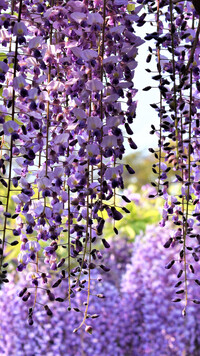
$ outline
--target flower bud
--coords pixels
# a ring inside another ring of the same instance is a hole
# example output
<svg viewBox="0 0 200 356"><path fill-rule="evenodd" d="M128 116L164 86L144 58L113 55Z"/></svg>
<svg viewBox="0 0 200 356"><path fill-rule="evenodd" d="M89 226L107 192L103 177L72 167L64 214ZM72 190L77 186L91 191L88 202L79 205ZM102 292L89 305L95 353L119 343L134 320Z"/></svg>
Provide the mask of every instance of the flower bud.
<svg viewBox="0 0 200 356"><path fill-rule="evenodd" d="M90 334L92 334L93 330L91 326L87 325L85 328L85 331Z"/></svg>

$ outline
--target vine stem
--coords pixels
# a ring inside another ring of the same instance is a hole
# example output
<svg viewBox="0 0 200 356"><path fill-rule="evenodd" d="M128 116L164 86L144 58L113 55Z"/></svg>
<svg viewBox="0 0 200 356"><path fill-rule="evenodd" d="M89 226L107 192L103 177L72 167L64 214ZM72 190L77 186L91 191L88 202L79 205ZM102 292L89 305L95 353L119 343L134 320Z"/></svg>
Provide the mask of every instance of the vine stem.
<svg viewBox="0 0 200 356"><path fill-rule="evenodd" d="M49 120L50 112L49 114L50 108L49 101L48 99L47 106L47 126L46 131L47 129L46 138L46 160L45 175L47 178L48 166L48 149L49 131ZM39 255L37 251L36 256L36 271L38 274L39 265L38 267L39 261ZM34 303L33 308L35 307L37 300L37 292L38 288L36 285L35 290ZM48 83L50 82L51 76L51 65L49 65L48 78ZM50 44L52 44L52 26L51 24L50 33ZM44 199L44 210L45 212L46 202L46 196ZM40 166L41 158L41 153L40 151L39 164ZM54 0L52 0L52 7L54 4ZM39 198L39 191L38 193L38 200Z"/></svg>
<svg viewBox="0 0 200 356"><path fill-rule="evenodd" d="M159 99L160 110L159 117L160 115L160 119L159 142L159 162L158 171L159 169L158 176L158 182L157 193L159 193L160 184L161 168L162 149L161 145L162 135L162 130L161 126L162 122L162 94L160 90L160 101ZM159 43L157 50L158 66L158 70L160 76L161 74L161 69L160 52L160 45ZM157 0L157 33L159 33L159 23L160 17L159 19L160 5L160 0ZM162 83L161 78L160 80L160 86Z"/></svg>
<svg viewBox="0 0 200 356"><path fill-rule="evenodd" d="M87 304L85 310L83 319L81 323L76 330L76 331L82 327L82 325L84 325L86 320L89 306L90 293L91 281L91 271L89 266L88 276L88 282L87 299ZM87 244L88 237L89 225L89 196L87 196L87 217L86 234L86 246ZM89 264L90 266L91 260L91 233L89 235ZM83 256L83 260L84 262L84 258ZM89 231L91 232L91 230Z"/></svg>
<svg viewBox="0 0 200 356"><path fill-rule="evenodd" d="M70 275L71 264L70 255L70 218L71 220L70 213L70 188L68 185L68 238L67 236L68 240L68 293L69 307L71 307L71 287L70 282L71 284ZM69 153L69 149L68 147L68 151Z"/></svg>
<svg viewBox="0 0 200 356"><path fill-rule="evenodd" d="M188 149L188 182L190 182L191 174L190 168L191 164L191 135L192 113L192 99L193 101L192 92L192 70L193 69L189 69L191 64L194 59L194 55L196 47L198 42L200 30L200 17L199 19L195 37L190 54L187 65L185 69L185 73L186 73L190 70L190 98L189 125L189 135L188 140L189 138ZM187 234L188 222L187 224L189 213L189 201L190 189L190 185L188 185L187 193L186 208L185 221L183 221L183 247L184 257L183 255L184 261L184 272L185 294L185 306L183 310L183 315L186 315L186 309L188 300L187 275L187 270L186 249L186 242ZM194 27L194 15L193 17L193 29Z"/></svg>
<svg viewBox="0 0 200 356"><path fill-rule="evenodd" d="M186 310L188 298L187 277L187 270L186 251L186 246L187 232L188 224L189 206L190 186L189 184L187 190L187 194L186 209L185 222L183 225L183 241L184 261L184 272L185 292L185 306L183 310L183 314L185 315L186 314ZM190 85L191 83L190 90L190 103L189 122L189 130L188 157L188 182L190 182L191 174L190 170L191 168L191 142L190 144L191 136L191 131L192 111L192 70L190 70Z"/></svg>
<svg viewBox="0 0 200 356"><path fill-rule="evenodd" d="M12 137L11 135L10 142L10 151L9 170L8 183L6 199L6 204L5 211L8 212L10 197L11 185L12 165L12 161L13 159L12 154L13 144ZM15 50L14 61L14 65L13 78L17 77L16 76L17 66L18 44L18 38L16 35ZM4 251L6 236L7 221L7 217L5 215L4 220L3 232L2 241L2 250ZM15 107L15 90L13 87L12 98L12 111L11 118L12 116L12 121L14 121ZM19 23L21 19L22 7L22 0L20 0L19 4L18 21ZM1 271L3 260L3 253L0 258L0 271ZM14 6L14 0L11 5Z"/></svg>
<svg viewBox="0 0 200 356"><path fill-rule="evenodd" d="M82 259L81 270L79 274L78 279L79 280L83 265L87 247L88 239L88 235L89 237L89 262L88 260L89 265L88 278L87 303L85 310L83 319L76 331L82 327L85 323L87 316L89 305L91 281L91 274L90 265L91 261L92 239L92 228L91 224L89 229L89 219L90 217L92 221L92 212L93 200L91 197L90 204L90 210L89 207L89 195L87 195L87 212L86 233L86 239L84 247L83 257ZM89 188L90 182L93 183L93 166L91 166L91 180L90 177L90 167L89 158L88 160L88 171L87 188ZM92 110L92 95L90 94L89 115L90 116L91 116ZM102 37L104 38L105 27L105 23L104 22L102 33ZM101 68L101 80L103 80L103 76L102 65ZM88 139L90 142L91 136L92 138L91 132L90 130ZM92 79L92 72L90 69L90 79ZM83 335L81 332L81 339L83 342ZM84 355L84 351L82 346L82 355ZM104 19L105 17L105 7L104 9ZM102 169L102 160L101 162L101 171ZM103 52L101 53L104 53L104 49L102 50ZM102 153L101 155L101 161L102 159ZM101 185L102 183L102 177L101 179ZM102 96L102 91L101 94Z"/></svg>
<svg viewBox="0 0 200 356"><path fill-rule="evenodd" d="M100 77L102 83L103 81L103 62L105 47L105 31L106 13L106 0L104 0L103 5L103 17L102 34L101 52L100 54L101 58L101 62ZM103 91L101 91L100 102L100 117L103 124ZM102 148L100 148L101 156L101 183L101 187L100 191L102 192L103 169L103 159ZM101 132L101 137L103 137L103 127L102 125ZM102 193L101 194L101 207L102 205Z"/></svg>
<svg viewBox="0 0 200 356"><path fill-rule="evenodd" d="M179 158L178 143L178 126L177 107L177 100L176 93L177 95L176 82L176 76L175 59L174 40L174 34L173 13L173 2L174 1L170 0L170 14L171 32L172 50L172 63L173 69L172 67L173 73L173 79L174 87L173 85L174 90L173 94L173 101L175 120L175 131L176 145L177 155L177 159Z"/></svg>
<svg viewBox="0 0 200 356"><path fill-rule="evenodd" d="M45 160L46 158L45 173L45 177L49 176L48 175L48 152L49 136L50 118L50 104L49 100L47 102L47 113L46 130L46 155ZM47 82L50 83L51 77L51 64L49 64L49 66ZM53 28L51 24L50 31L50 46L52 43L52 30ZM46 197L44 197L44 211L45 213L46 201ZM55 5L54 4L54 0L52 0L52 2L51 6ZM49 92L48 90L48 94L49 96Z"/></svg>
<svg viewBox="0 0 200 356"><path fill-rule="evenodd" d="M194 39L192 47L190 54L190 56L184 72L187 73L192 62L194 57L194 55L197 45L199 39L200 29L200 19L199 17L198 25L196 31L195 39Z"/></svg>

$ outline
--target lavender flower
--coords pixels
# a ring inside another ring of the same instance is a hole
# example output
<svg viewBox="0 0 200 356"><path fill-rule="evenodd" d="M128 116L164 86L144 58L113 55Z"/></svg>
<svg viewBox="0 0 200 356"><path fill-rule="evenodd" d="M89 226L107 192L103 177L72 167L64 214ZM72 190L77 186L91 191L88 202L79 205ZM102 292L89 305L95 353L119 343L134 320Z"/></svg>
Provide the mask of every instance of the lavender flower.
<svg viewBox="0 0 200 356"><path fill-rule="evenodd" d="M187 355L198 355L199 351L199 330L200 326L197 316L199 312L192 300L188 301L186 316L181 315L184 310L184 303L179 296L182 288L184 292L184 274L179 273L183 270L181 261L173 266L171 270L166 272L165 265L173 258L175 254L178 256L179 246L173 243L173 251L168 249L166 254L163 246L169 235L174 235L169 224L167 228L163 228L152 226L147 229L145 236L138 236L135 241L132 259L130 264L128 264L126 272L122 279L121 289L126 295L126 302L129 306L129 312L133 319L133 323L130 327L129 332L134 333L138 336L138 354L151 355L179 355L184 353ZM195 285L194 276L191 271L187 282L190 297L194 299L198 299L199 291L197 283ZM199 271L199 263L194 270ZM188 259L192 259L188 251Z"/></svg>

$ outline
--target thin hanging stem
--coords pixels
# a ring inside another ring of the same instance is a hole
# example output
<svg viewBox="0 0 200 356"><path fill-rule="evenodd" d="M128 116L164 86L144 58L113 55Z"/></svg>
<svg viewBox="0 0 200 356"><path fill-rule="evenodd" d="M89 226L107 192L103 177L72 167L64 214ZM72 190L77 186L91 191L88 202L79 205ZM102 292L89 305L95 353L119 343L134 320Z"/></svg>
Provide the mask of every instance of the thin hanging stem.
<svg viewBox="0 0 200 356"><path fill-rule="evenodd" d="M162 137L162 126L161 128L162 122L162 97L163 99L162 94L160 90L160 95L159 104L160 110L159 115L160 119L159 132L159 150L158 157L159 161L158 166L158 181L157 192L159 193L160 182L161 170L161 165L162 147L161 143ZM158 35L160 31L159 23L160 19L160 0L157 0L157 31ZM157 47L158 68L159 75L161 75L161 68L160 49L160 43ZM162 83L161 78L160 80L160 86Z"/></svg>
<svg viewBox="0 0 200 356"><path fill-rule="evenodd" d="M174 112L175 130L175 134L177 150L177 158L179 157L178 144L178 133L179 135L178 126L177 105L177 98L176 79L176 72L175 55L174 36L174 32L175 26L173 22L173 2L174 1L170 0L170 17L171 31L171 35L172 53L172 61L173 79L173 84L174 82L173 89L173 102Z"/></svg>
<svg viewBox="0 0 200 356"><path fill-rule="evenodd" d="M185 292L185 306L183 312L184 316L186 314L186 310L188 299L188 295L187 270L186 251L186 245L187 235L188 225L189 207L190 187L190 185L188 185L187 192L186 211L185 217L185 221L183 224L183 248L184 256L183 254L184 262L184 272ZM188 147L188 182L190 182L191 176L191 134L192 114L192 99L193 101L192 92L192 68L190 71L190 103L189 122L189 127L188 142L189 140Z"/></svg>
<svg viewBox="0 0 200 356"><path fill-rule="evenodd" d="M11 184L12 166L12 162L13 158L12 155L13 145L12 136L11 134L10 143L10 151L9 168L8 183L6 199L6 203L5 212L8 212L10 199ZM13 78L15 78L16 77L17 67L18 45L18 38L16 35L15 50L14 61L14 65ZM2 241L2 250L4 251L5 242L6 238L7 218L5 215L4 220L3 232ZM12 121L14 121L15 105L15 91L13 87L12 98L12 111L11 118L12 116ZM19 6L18 21L19 23L21 19L22 5L22 0L20 0ZM1 271L3 260L3 253L0 258L0 271Z"/></svg>
<svg viewBox="0 0 200 356"><path fill-rule="evenodd" d="M104 0L103 5L103 22L102 31L101 50L100 54L101 58L101 68L100 77L102 83L103 81L103 62L105 47L105 34L106 16L106 0ZM101 91L100 102L100 117L103 124L103 116L104 118L103 109L103 91ZM101 206L102 204L102 193L103 175L103 159L102 148L101 150L101 189ZM101 137L103 137L103 127L102 125L101 132Z"/></svg>

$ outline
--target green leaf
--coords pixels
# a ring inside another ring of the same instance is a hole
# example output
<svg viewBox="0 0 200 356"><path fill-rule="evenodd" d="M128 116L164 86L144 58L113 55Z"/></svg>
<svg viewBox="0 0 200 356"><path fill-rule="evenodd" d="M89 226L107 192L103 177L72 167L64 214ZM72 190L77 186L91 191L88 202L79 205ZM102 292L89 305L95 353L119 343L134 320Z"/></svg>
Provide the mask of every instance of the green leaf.
<svg viewBox="0 0 200 356"><path fill-rule="evenodd" d="M11 121L12 119L13 118L9 115L6 115L5 117L5 121ZM15 118L14 120L17 124L21 126L22 125L24 125L22 124L24 123L19 120Z"/></svg>
<svg viewBox="0 0 200 356"><path fill-rule="evenodd" d="M17 244L19 245L12 247L14 246L7 245L6 252L7 254L5 258L4 257L4 262L10 262L14 260L15 259L17 259L17 257L20 252L20 245L22 244Z"/></svg>
<svg viewBox="0 0 200 356"><path fill-rule="evenodd" d="M22 124L24 123L19 120L15 118L14 120L17 124L21 126L22 125L24 125Z"/></svg>
<svg viewBox="0 0 200 356"><path fill-rule="evenodd" d="M127 6L127 11L130 12L135 10L135 4L133 3L129 4Z"/></svg>
<svg viewBox="0 0 200 356"><path fill-rule="evenodd" d="M9 115L7 115L4 117L5 121L11 121L12 119L13 118Z"/></svg>
<svg viewBox="0 0 200 356"><path fill-rule="evenodd" d="M2 61L7 58L7 55L4 53L0 53L0 61Z"/></svg>

